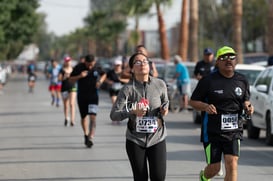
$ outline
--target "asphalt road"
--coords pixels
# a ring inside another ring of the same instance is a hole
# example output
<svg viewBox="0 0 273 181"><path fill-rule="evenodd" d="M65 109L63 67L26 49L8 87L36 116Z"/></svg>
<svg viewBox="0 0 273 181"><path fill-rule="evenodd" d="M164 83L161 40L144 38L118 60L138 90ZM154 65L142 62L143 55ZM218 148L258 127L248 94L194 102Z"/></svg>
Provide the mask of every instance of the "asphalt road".
<svg viewBox="0 0 273 181"><path fill-rule="evenodd" d="M112 125L108 115L111 108L110 100L107 93L103 91L100 92L100 102L99 111L97 119L98 125L94 145L91 149L86 148L83 143L83 135L81 130L79 113L77 111L76 118L76 127L64 127L63 108L62 106L58 108L50 105L50 96L47 89L48 83L40 74L33 94L28 93L26 75L18 74L14 74L4 89L4 94L0 96L0 181L72 181L96 180L99 181L129 181L133 180L130 165L125 150L125 138L126 122L123 122L119 125ZM167 144L167 181L197 181L199 172L205 165L205 160L201 143L199 141L199 136L200 130L199 125L192 124L191 113L170 113L166 118L166 122L168 131ZM241 151L241 157L239 161L239 172L238 181L245 181L256 180L271 181L273 178L273 147L265 146L264 139L256 140L250 140L246 139L242 142ZM217 177L212 180L223 180L223 177Z"/></svg>

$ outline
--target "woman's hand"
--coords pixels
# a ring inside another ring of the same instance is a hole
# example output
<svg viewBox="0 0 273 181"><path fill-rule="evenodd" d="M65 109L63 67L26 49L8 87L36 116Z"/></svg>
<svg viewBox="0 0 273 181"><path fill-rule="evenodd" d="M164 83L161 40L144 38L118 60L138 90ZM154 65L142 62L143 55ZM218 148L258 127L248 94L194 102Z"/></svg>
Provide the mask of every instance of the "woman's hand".
<svg viewBox="0 0 273 181"><path fill-rule="evenodd" d="M164 108L160 107L160 112L162 116L166 116L168 113L168 108Z"/></svg>

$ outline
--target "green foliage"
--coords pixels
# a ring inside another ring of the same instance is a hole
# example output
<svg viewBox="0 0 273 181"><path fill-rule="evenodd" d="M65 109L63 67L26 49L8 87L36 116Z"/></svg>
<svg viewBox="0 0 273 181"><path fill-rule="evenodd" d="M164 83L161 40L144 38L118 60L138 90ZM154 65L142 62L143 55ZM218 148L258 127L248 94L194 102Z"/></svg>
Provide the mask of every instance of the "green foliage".
<svg viewBox="0 0 273 181"><path fill-rule="evenodd" d="M38 0L30 0L26 1L16 0L2 0L0 3L0 57L3 59L12 59L18 56L19 52L23 49L24 45L31 43L36 32L38 28L38 14L34 11L39 7Z"/></svg>
<svg viewBox="0 0 273 181"><path fill-rule="evenodd" d="M266 20L268 12L268 6L266 2L267 1L248 0L247 3L244 0L243 7L243 37L243 41L245 44L245 52L252 51L254 50L249 50L247 44L251 42L253 42L258 38L264 35L265 35L266 24L267 22Z"/></svg>
<svg viewBox="0 0 273 181"><path fill-rule="evenodd" d="M232 5L231 1L208 0L204 1L199 1L199 36L201 41L205 42L211 42L203 46L208 46L216 48L224 44L231 44L232 40ZM247 51L246 46L249 42L253 42L259 37L265 36L265 29L267 13L267 5L266 1L251 0L243 1L242 35L243 35L242 39L244 43L245 51Z"/></svg>
<svg viewBox="0 0 273 181"><path fill-rule="evenodd" d="M84 20L84 21L86 25L88 37L92 39L97 43L95 44L101 44L98 48L111 50L115 45L120 34L125 31L127 25L126 18L123 11L122 12L122 7L120 1L116 0L105 1L93 0L91 2L92 11ZM103 46L105 47L100 47Z"/></svg>

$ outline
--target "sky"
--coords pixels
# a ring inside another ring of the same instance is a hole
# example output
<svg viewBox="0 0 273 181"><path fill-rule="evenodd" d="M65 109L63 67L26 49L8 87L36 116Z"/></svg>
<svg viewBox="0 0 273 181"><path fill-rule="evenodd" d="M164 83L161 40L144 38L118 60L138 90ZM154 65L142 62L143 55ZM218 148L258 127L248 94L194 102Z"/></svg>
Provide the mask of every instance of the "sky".
<svg viewBox="0 0 273 181"><path fill-rule="evenodd" d="M89 0L40 0L40 6L37 12L42 12L46 14L46 22L48 26L48 32L53 32L59 36L63 35L68 34L79 28L84 26L83 18L86 17L89 11ZM173 0L173 3L171 7L162 9L165 22L166 28L169 28L175 25L180 19L181 6L182 0ZM140 19L140 29L145 30L156 30L158 27L157 19L155 13L156 13L155 7L151 9L151 14L155 14L153 16L149 17L144 17ZM128 29L133 29L134 25L134 21L131 17L128 21Z"/></svg>

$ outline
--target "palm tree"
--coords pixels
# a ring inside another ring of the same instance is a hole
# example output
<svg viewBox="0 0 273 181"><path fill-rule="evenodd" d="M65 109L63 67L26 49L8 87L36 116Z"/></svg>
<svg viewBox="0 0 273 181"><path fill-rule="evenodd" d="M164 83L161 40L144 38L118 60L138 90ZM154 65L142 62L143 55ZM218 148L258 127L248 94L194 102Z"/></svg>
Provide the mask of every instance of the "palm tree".
<svg viewBox="0 0 273 181"><path fill-rule="evenodd" d="M273 12L272 14L273 10L273 0L268 0L269 5L268 16L268 20L267 24L268 28L267 33L268 31L267 35L268 41L268 54L271 56L273 56L273 37L271 33L273 32Z"/></svg>
<svg viewBox="0 0 273 181"><path fill-rule="evenodd" d="M239 63L243 63L242 38L242 25L243 5L243 0L232 0L233 20L233 36L232 41L233 39L233 45L237 53L238 64Z"/></svg>
<svg viewBox="0 0 273 181"><path fill-rule="evenodd" d="M165 2L165 0L155 0L156 7L157 13L158 22L159 28L158 27L159 32L161 47L161 56L164 60L168 61L170 58L168 43L167 35L166 30L166 29L162 13L160 8L160 4Z"/></svg>
<svg viewBox="0 0 273 181"><path fill-rule="evenodd" d="M124 0L122 3L121 8L122 6L121 11L122 9L123 13L128 15L129 16L134 16L135 20L135 27L134 31L131 32L130 38L130 42L135 46L142 43L139 41L141 40L140 37L141 37L139 27L139 20L140 16L148 13L153 3L152 1L148 1L130 0Z"/></svg>
<svg viewBox="0 0 273 181"><path fill-rule="evenodd" d="M178 54L181 56L183 61L187 60L188 56L187 57L188 47L188 21L187 23L188 16L187 18L188 10L188 0L183 0L182 5L181 15L180 32L179 37L178 50Z"/></svg>
<svg viewBox="0 0 273 181"><path fill-rule="evenodd" d="M199 16L198 12L199 0L191 0L190 3L190 18L189 35L189 57L190 61L196 62L199 60L198 51L198 32Z"/></svg>

